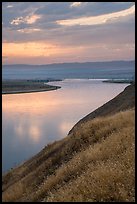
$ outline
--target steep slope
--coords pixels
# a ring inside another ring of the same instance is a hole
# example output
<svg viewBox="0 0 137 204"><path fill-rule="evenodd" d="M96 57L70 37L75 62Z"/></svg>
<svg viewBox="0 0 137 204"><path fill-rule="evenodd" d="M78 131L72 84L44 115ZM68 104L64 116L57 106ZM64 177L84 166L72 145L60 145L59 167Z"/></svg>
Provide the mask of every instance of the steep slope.
<svg viewBox="0 0 137 204"><path fill-rule="evenodd" d="M134 188L134 154L135 118L133 105L130 105L128 110L109 115L96 118L83 123L79 127L73 131L68 136L61 140L48 145L38 154L23 164L4 175L2 179L3 201L12 201L14 202L19 201L24 202L28 201L32 202L45 201L135 201ZM132 103L130 99L132 94L134 95L131 85L128 90L127 99L122 102L126 104L128 99Z"/></svg>
<svg viewBox="0 0 137 204"><path fill-rule="evenodd" d="M88 121L100 116L103 116L112 115L120 111L122 111L126 110L135 106L135 85L134 83L125 88L125 90L118 95L116 97L109 101L105 104L94 111L83 118L77 123L75 125L69 132L69 134L74 131L75 131L75 128L78 128L80 124Z"/></svg>

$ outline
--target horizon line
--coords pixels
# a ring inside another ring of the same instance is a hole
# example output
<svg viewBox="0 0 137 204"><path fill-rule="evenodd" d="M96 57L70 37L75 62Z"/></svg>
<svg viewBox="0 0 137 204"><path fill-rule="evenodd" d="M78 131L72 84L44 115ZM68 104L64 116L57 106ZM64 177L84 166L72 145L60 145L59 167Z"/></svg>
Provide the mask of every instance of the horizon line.
<svg viewBox="0 0 137 204"><path fill-rule="evenodd" d="M7 66L18 65L24 65L37 66L48 65L63 64L73 64L77 63L77 64L92 63L103 63L107 62L105 63L112 62L128 62L135 61L135 59L131 59L133 60L116 60L102 61L94 61L80 62L63 62L55 63L41 64L17 64L19 63L15 64L2 64L2 66L6 66L9 65Z"/></svg>

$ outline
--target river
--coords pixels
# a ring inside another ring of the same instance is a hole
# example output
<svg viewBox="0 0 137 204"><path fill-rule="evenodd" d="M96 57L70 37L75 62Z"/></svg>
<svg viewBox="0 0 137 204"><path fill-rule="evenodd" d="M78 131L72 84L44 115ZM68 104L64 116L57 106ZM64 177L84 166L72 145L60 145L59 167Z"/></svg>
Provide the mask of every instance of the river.
<svg viewBox="0 0 137 204"><path fill-rule="evenodd" d="M129 84L103 83L101 79L97 80L93 79L67 79L63 81L53 82L48 83L54 85L61 86L61 89L45 92L30 93L22 94L2 95L2 171L4 172L14 167L28 159L37 153L46 145L62 138L66 136L69 131L74 125L77 122L86 115L113 98L121 92Z"/></svg>

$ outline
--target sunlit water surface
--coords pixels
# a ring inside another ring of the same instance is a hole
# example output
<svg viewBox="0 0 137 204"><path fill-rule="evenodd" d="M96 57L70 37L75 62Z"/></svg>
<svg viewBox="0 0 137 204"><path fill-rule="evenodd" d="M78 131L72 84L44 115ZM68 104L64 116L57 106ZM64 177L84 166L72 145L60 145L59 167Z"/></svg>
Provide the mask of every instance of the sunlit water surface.
<svg viewBox="0 0 137 204"><path fill-rule="evenodd" d="M67 135L68 131L74 126L74 124L86 115L114 97L123 90L129 84L122 84L104 83L100 80L76 79L68 79L58 82L50 82L50 84L57 85L61 86L63 88L53 91L22 94L3 95L2 98L2 167L4 172L28 159L37 153L46 145L56 140L59 140Z"/></svg>

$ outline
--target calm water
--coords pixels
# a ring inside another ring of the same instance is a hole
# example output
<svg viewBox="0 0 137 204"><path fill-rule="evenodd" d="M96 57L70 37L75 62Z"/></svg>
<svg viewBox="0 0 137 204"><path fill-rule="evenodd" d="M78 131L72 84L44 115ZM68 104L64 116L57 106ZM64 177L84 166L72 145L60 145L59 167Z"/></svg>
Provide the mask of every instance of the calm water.
<svg viewBox="0 0 137 204"><path fill-rule="evenodd" d="M76 122L95 109L111 99L119 93L124 90L127 84L114 84L104 83L100 80L91 80L83 79L75 80L71 79L67 79L59 82L53 82L49 83L61 86L63 88L54 91L35 93L23 94L3 95L2 98L2 161L3 172L4 172L11 168L16 166L40 151L45 145L54 141L59 140L67 135L68 132L73 126Z"/></svg>

